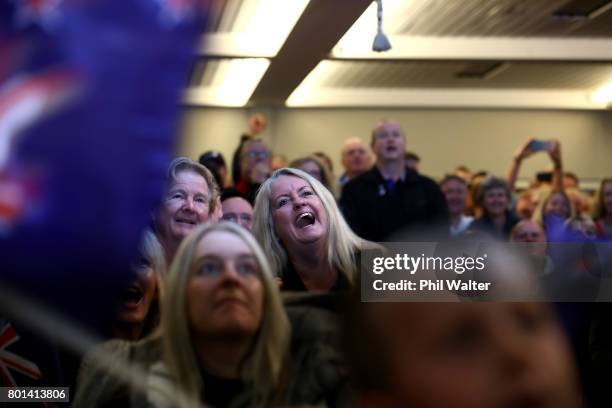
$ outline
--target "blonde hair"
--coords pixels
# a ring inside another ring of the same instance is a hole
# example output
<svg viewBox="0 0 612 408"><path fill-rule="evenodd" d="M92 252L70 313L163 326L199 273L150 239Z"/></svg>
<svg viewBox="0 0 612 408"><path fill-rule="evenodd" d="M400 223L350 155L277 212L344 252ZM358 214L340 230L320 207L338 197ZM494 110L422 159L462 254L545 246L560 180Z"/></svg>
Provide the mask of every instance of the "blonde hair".
<svg viewBox="0 0 612 408"><path fill-rule="evenodd" d="M204 385L202 380L190 334L189 322L186 317L186 287L192 274L192 265L197 245L205 236L213 232L224 231L236 235L249 247L256 259L259 266L264 293L263 311L261 324L257 333L254 337L250 351L241 365L241 379L255 391L252 406L264 407L269 406L272 400L278 397L281 378L281 371L288 348L290 332L289 322L283 308L277 284L262 249L248 231L233 223L222 221L214 224L209 223L199 226L183 241L171 266L167 284L167 295L162 314L164 358L172 378L182 392L178 394L179 406L198 406Z"/></svg>
<svg viewBox="0 0 612 408"><path fill-rule="evenodd" d="M544 214L546 207L548 203L552 198L556 194L561 194L566 201L569 209L569 213L565 220L571 219L574 217L575 213L573 204L569 197L565 191L561 189L552 189L542 197L535 210L532 217L532 220L537 223L541 226L545 228L544 219L545 219Z"/></svg>
<svg viewBox="0 0 612 408"><path fill-rule="evenodd" d="M167 267L162 246L154 233L150 229L146 229L143 233L139 250L141 255L149 261L152 269L154 270L159 280L165 279L167 272Z"/></svg>
<svg viewBox="0 0 612 408"><path fill-rule="evenodd" d="M355 263L355 251L370 247L375 248L375 244L366 241L357 236L349 227L342 215L331 192L317 180L302 170L291 168L283 168L274 172L261 186L256 198L254 208L253 233L262 245L265 252L268 256L274 271L278 274L287 266L289 261L287 251L277 235L272 215L271 195L272 185L276 180L283 176L290 176L299 178L307 182L321 201L328 217L327 236L327 258L330 265L336 267L345 275L349 282L353 283L353 275L358 273L358 267Z"/></svg>
<svg viewBox="0 0 612 408"><path fill-rule="evenodd" d="M143 328L141 337L145 337L154 332L159 324L163 298L165 291L165 281L167 273L167 267L162 246L156 236L151 230L147 229L143 234L139 250L141 255L149 262L150 266L154 272L156 278L157 292L157 297L150 306Z"/></svg>

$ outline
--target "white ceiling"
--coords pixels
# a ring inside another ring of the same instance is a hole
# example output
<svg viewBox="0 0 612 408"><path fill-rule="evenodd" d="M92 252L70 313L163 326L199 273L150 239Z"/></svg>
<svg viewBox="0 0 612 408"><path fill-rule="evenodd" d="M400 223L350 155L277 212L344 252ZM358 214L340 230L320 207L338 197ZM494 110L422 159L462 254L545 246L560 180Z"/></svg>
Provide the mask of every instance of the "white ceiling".
<svg viewBox="0 0 612 408"><path fill-rule="evenodd" d="M187 98L187 104L211 106L232 106L349 107L353 106L394 107L489 107L555 109L605 109L606 103L595 98L593 93L612 82L612 1L592 0L383 0L383 27L394 48L385 53L375 53L370 50L376 29L376 5L367 0L228 0L220 3L205 36L206 43L198 53ZM216 94L224 94L231 103L226 103ZM245 72L238 71L237 65L245 66ZM236 58L263 58L254 61Z"/></svg>

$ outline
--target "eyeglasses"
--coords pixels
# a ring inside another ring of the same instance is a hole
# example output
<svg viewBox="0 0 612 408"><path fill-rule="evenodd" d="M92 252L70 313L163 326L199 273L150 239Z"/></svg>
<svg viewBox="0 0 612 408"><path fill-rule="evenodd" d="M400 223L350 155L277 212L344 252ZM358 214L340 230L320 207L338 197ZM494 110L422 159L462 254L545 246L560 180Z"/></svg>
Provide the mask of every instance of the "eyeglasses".
<svg viewBox="0 0 612 408"><path fill-rule="evenodd" d="M244 153L244 156L255 159L255 158L266 159L270 157L270 152L266 151L250 151Z"/></svg>
<svg viewBox="0 0 612 408"><path fill-rule="evenodd" d="M235 213L225 213L222 217L223 220L229 221L240 224L245 223L251 223L252 221L252 217L250 214L244 213L237 214Z"/></svg>

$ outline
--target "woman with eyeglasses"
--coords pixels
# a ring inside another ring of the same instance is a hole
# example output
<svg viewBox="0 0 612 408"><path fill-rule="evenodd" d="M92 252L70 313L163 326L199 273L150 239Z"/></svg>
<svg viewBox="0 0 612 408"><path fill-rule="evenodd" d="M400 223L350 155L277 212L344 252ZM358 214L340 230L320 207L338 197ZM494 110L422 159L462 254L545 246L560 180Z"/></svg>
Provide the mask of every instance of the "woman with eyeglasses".
<svg viewBox="0 0 612 408"><path fill-rule="evenodd" d="M234 187L241 195L244 198L252 204L254 200L260 185L270 175L271 153L264 141L260 139L248 139L242 146L239 157L240 157L239 167L240 169L239 178Z"/></svg>

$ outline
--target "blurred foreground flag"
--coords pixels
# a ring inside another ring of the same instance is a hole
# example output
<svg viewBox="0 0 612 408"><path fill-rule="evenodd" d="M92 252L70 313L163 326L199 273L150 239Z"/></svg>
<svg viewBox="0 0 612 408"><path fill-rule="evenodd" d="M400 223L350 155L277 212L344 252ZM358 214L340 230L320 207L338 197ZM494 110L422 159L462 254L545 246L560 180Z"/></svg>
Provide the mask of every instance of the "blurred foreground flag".
<svg viewBox="0 0 612 408"><path fill-rule="evenodd" d="M202 32L210 1L194 0L1 0L0 5L0 282L26 289L37 297L64 306L78 305L87 312L88 306L108 297L102 289L112 288L125 276L141 234L161 196L164 176L175 142L181 90L185 87L197 40Z"/></svg>

